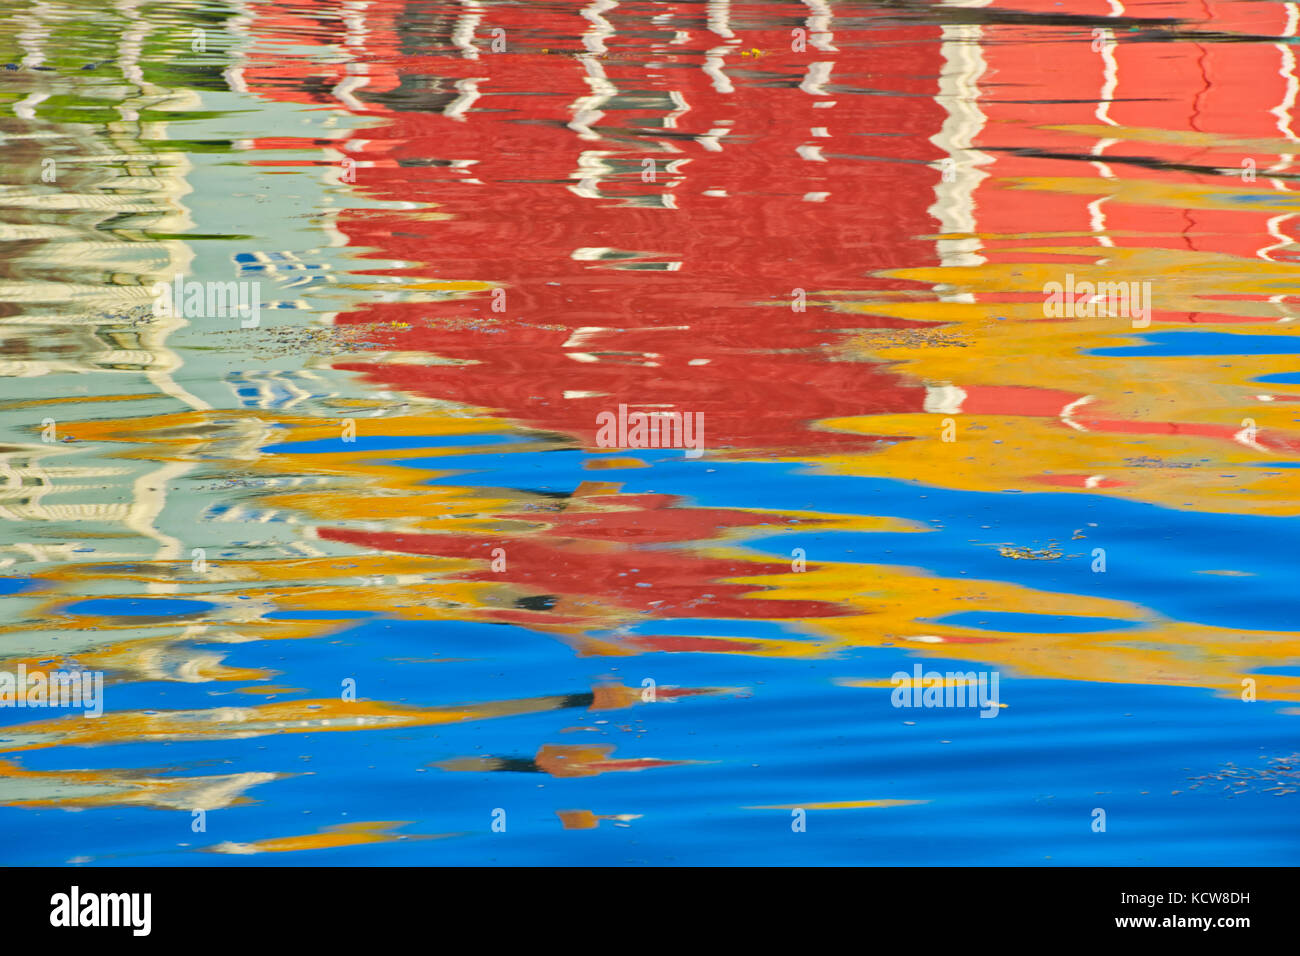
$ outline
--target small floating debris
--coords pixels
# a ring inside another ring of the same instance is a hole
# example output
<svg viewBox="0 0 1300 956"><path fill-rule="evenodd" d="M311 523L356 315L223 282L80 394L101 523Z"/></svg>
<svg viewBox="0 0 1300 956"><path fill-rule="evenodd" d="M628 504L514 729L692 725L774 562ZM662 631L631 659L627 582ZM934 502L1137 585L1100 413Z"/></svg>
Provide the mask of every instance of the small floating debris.
<svg viewBox="0 0 1300 956"><path fill-rule="evenodd" d="M1065 552L1056 545L1052 544L1045 548L1038 549L1008 545L1000 545L998 549L1001 556L1019 560L1053 560L1061 558Z"/></svg>
<svg viewBox="0 0 1300 956"><path fill-rule="evenodd" d="M1252 792L1271 793L1280 796L1300 792L1300 752L1289 756L1271 758L1267 766L1259 768L1239 768L1231 761L1212 773L1190 778L1193 782L1188 789L1193 790L1222 783L1222 791L1232 790L1234 796Z"/></svg>

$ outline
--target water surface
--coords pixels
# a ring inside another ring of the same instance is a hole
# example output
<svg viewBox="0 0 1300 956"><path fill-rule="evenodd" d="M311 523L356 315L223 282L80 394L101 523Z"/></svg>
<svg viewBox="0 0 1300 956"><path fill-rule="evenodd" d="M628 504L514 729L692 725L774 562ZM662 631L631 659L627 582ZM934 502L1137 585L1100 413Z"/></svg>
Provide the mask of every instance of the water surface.
<svg viewBox="0 0 1300 956"><path fill-rule="evenodd" d="M1298 4L1245 2L595 2L15 0L0 30L0 630L4 671L82 668L104 674L104 715L0 708L0 860L41 865L509 864L1295 865L1300 662L1295 558L1300 362L1296 343ZM601 447L597 416L619 408L702 414L705 450ZM926 670L999 676L996 719L966 707L892 707L891 675ZM1070 282L1150 283L1149 325L1106 314L1048 316L1043 287ZM181 281L257 285L260 322L225 312L157 315L154 285Z"/></svg>

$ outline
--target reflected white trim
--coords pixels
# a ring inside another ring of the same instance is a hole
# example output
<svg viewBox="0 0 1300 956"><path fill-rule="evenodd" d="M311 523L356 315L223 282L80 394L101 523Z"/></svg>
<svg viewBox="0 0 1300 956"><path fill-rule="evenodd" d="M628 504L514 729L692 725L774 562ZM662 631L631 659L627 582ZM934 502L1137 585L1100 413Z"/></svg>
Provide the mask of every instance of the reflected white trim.
<svg viewBox="0 0 1300 956"><path fill-rule="evenodd" d="M482 19L482 11L486 8L476 0L459 0L464 10L457 18L450 35L450 42L459 50L464 59L477 60L480 54L473 43L475 32Z"/></svg>
<svg viewBox="0 0 1300 956"><path fill-rule="evenodd" d="M805 20L809 39L809 44L816 49L823 52L840 52L833 44L833 34L832 30L833 12L829 3L824 0L801 0L809 8L812 14Z"/></svg>
<svg viewBox="0 0 1300 956"><path fill-rule="evenodd" d="M929 139L947 155L948 168L954 173L948 182L943 175L935 185L936 201L926 211L940 223L940 232L946 236L935 241L942 267L975 266L987 261L978 252L983 246L976 236L975 194L981 181L989 175L979 167L991 163L991 156L974 148L973 143L988 121L979 104L979 82L988 68L981 47L984 32L978 24L942 26L941 54L943 62L936 101L947 115L939 133ZM992 0L945 0L944 7L986 7ZM939 298L944 301L970 301L969 294L943 293Z"/></svg>

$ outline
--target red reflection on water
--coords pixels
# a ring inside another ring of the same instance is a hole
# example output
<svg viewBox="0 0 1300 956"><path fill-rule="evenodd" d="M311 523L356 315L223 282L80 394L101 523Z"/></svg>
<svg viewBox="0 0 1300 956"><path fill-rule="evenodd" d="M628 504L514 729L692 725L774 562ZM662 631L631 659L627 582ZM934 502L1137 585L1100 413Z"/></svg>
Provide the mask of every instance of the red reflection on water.
<svg viewBox="0 0 1300 956"><path fill-rule="evenodd" d="M852 45L829 51L833 38L815 34L805 52L791 52L791 27L805 22L782 3L746 7L745 22L766 21L762 30L708 23L701 4L626 4L606 12L605 58L577 59L589 21L580 5L488 9L477 26L478 59L465 59L448 43L457 23L442 5L382 3L369 6L352 32L299 3L259 6L268 36L303 38L303 17L368 64L357 75L300 61L297 83L284 60L255 56L243 75L251 88L279 97L350 106L379 121L342 147L356 168L356 188L369 198L413 204L446 217L355 209L339 215L335 225L370 258L407 264L374 273L491 282L505 290L505 312L493 312L489 293L419 304L376 303L341 316L344 323L400 322L412 328L375 331L375 340L394 349L425 351L468 364L443 366L347 364L383 386L490 408L526 425L594 443L597 413L624 404L705 413L705 447L758 449L794 456L868 445L872 438L809 428L819 418L922 409L926 389L872 363L831 360L843 328L909 324L840 313L824 304L836 290L923 290L918 284L868 278L872 270L934 264L933 185L941 152L930 140L945 118L935 101L938 27L882 22L869 36L889 52ZM495 27L506 29L508 53L489 53ZM807 309L792 310L796 290L805 290ZM646 160L654 161L654 182L645 182Z"/></svg>

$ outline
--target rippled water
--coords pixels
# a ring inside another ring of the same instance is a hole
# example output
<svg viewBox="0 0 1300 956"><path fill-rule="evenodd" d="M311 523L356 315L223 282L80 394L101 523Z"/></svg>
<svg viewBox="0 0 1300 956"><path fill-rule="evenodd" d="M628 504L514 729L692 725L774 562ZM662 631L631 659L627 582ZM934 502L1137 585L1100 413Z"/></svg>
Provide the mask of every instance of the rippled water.
<svg viewBox="0 0 1300 956"><path fill-rule="evenodd" d="M22 864L845 864L1296 864L1300 693L1295 505L1300 448L1296 2L542 2L286 0L155 4L18 0L0 28L0 584L4 670L102 672L104 714L0 708L0 860ZM968 707L893 707L891 676L916 666L999 677L996 720ZM602 446L599 415L619 409L701 414L704 451ZM1044 288L1064 282L1150 283L1149 320L1046 310ZM259 321L221 305L157 310L157 283L252 289Z"/></svg>

